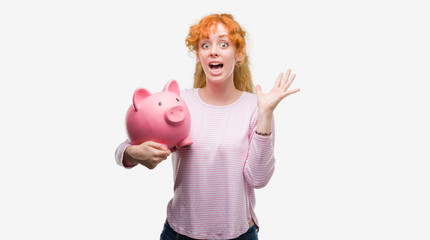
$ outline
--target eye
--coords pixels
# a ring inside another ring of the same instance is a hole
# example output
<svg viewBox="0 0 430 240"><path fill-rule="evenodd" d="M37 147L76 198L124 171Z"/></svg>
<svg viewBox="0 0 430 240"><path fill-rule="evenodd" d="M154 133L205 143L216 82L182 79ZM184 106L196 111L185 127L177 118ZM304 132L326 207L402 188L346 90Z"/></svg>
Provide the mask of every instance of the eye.
<svg viewBox="0 0 430 240"><path fill-rule="evenodd" d="M219 45L223 48L225 48L229 46L228 43L224 42L223 42Z"/></svg>
<svg viewBox="0 0 430 240"><path fill-rule="evenodd" d="M176 98L177 102L179 102L179 100L180 99Z"/></svg>
<svg viewBox="0 0 430 240"><path fill-rule="evenodd" d="M202 45L202 49L207 49L209 47L209 43L203 43Z"/></svg>
<svg viewBox="0 0 430 240"><path fill-rule="evenodd" d="M162 106L162 102L158 102L158 106Z"/></svg>

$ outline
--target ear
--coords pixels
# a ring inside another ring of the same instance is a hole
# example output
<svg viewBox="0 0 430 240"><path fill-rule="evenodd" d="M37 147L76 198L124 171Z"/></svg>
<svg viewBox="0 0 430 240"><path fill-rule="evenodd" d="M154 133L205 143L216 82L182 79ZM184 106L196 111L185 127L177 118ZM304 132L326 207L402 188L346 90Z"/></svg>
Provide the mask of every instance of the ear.
<svg viewBox="0 0 430 240"><path fill-rule="evenodd" d="M167 91L172 92L178 95L180 95L180 90L177 82L175 81L177 80L172 80L168 82L163 89L163 91Z"/></svg>
<svg viewBox="0 0 430 240"><path fill-rule="evenodd" d="M147 90L143 88L140 88L136 89L133 95L133 107L136 112L138 109L138 103L144 99L145 98L151 95L151 93Z"/></svg>
<svg viewBox="0 0 430 240"><path fill-rule="evenodd" d="M239 62L243 60L243 54L237 53L236 56L236 61Z"/></svg>
<svg viewBox="0 0 430 240"><path fill-rule="evenodd" d="M198 53L196 53L196 62L199 63L200 61L200 59Z"/></svg>

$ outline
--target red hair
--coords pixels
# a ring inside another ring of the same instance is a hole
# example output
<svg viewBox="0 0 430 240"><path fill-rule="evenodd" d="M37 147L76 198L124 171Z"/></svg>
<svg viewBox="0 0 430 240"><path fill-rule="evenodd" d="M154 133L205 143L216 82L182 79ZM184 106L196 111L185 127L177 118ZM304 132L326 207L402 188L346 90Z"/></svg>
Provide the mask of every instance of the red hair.
<svg viewBox="0 0 430 240"><path fill-rule="evenodd" d="M224 25L228 31L229 37L233 44L235 44L237 54L241 57L241 61L236 64L234 71L234 83L236 88L242 91L245 91L253 93L254 89L249 68L249 61L246 52L246 33L237 22L236 22L231 14L212 14L203 18L196 24L190 27L189 33L185 41L187 46L191 52L196 52L198 49L198 43L201 38L208 38L211 33L216 31L216 28L219 22ZM206 86L206 77L200 63L197 63L194 79L194 88L200 88Z"/></svg>

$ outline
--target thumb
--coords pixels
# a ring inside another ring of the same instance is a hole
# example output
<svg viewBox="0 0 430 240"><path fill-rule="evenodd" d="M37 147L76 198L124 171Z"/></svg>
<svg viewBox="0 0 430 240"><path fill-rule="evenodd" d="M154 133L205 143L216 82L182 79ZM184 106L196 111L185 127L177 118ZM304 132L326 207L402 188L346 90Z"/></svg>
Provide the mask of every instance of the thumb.
<svg viewBox="0 0 430 240"><path fill-rule="evenodd" d="M151 141L148 141L148 146L152 147L156 149L165 151L168 150L166 146L160 143L155 142Z"/></svg>
<svg viewBox="0 0 430 240"><path fill-rule="evenodd" d="M256 90L257 96L258 96L262 94L262 89L260 85L258 85L256 86Z"/></svg>

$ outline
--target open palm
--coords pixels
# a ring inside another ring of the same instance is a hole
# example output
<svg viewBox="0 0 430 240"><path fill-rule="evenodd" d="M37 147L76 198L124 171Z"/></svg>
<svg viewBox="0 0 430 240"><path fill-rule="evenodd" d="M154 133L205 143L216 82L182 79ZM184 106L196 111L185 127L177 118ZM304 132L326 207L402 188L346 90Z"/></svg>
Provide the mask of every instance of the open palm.
<svg viewBox="0 0 430 240"><path fill-rule="evenodd" d="M291 71L289 68L285 74L280 73L277 79L274 86L269 93L263 93L260 85L257 85L256 88L258 102L258 106L259 110L268 113L272 113L276 107L281 101L281 100L290 95L300 91L299 88L288 90L293 81L296 75L294 74L291 75Z"/></svg>

